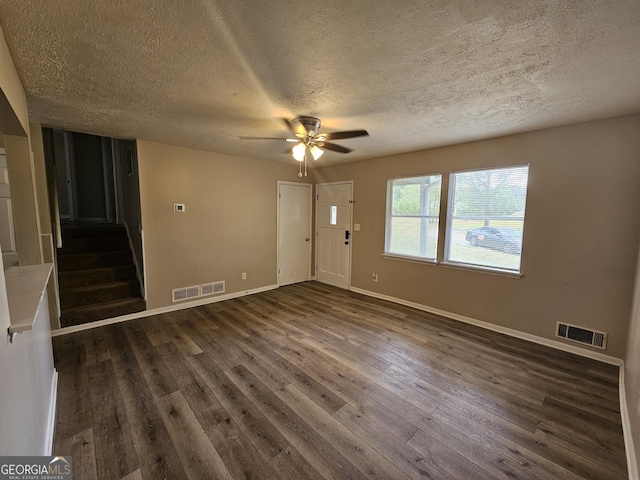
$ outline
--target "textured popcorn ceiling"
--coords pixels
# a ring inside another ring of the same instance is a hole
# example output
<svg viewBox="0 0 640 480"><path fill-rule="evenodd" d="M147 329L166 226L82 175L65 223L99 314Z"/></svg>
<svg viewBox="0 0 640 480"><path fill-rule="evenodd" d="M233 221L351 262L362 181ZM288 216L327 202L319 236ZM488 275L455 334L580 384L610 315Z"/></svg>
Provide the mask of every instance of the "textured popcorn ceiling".
<svg viewBox="0 0 640 480"><path fill-rule="evenodd" d="M353 0L346 1L256 0L0 0L0 22L27 93L31 121L71 130L117 137L143 139L225 153L292 162L284 142L242 141L239 136L287 136L279 118L309 115L321 117L324 131L365 128L372 136L336 142L356 150L346 156L328 151L321 162L351 161L640 111L640 0L575 0L463 1Z"/></svg>

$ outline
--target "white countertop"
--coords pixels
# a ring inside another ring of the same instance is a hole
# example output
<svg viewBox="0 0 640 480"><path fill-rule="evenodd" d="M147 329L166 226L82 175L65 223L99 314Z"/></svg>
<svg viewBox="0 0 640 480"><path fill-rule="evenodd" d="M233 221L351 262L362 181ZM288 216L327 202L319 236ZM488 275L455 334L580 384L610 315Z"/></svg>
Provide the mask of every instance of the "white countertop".
<svg viewBox="0 0 640 480"><path fill-rule="evenodd" d="M5 276L10 317L10 322L9 333L16 333L31 330L41 301L46 291L47 284L52 270L53 264L44 264L40 265L12 267L4 272Z"/></svg>

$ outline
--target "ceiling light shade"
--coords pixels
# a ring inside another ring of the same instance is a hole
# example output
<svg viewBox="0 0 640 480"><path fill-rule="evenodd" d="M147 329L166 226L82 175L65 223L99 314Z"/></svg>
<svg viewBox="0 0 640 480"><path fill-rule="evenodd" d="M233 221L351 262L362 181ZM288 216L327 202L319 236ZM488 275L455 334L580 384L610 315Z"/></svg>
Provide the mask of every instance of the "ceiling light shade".
<svg viewBox="0 0 640 480"><path fill-rule="evenodd" d="M298 143L298 144L294 146L292 150L292 154L293 158L299 162L303 161L305 157L306 145L303 143Z"/></svg>
<svg viewBox="0 0 640 480"><path fill-rule="evenodd" d="M315 145L313 145L310 149L310 151L313 157L314 161L318 159L323 155L324 151L320 148Z"/></svg>

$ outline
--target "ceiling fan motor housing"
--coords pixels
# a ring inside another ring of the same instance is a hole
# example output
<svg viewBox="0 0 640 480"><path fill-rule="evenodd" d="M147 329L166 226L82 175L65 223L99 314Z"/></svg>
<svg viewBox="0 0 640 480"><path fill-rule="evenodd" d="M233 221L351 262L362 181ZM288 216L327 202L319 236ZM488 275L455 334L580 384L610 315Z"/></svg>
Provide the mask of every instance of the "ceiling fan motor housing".
<svg viewBox="0 0 640 480"><path fill-rule="evenodd" d="M301 116L293 119L292 124L295 126L296 123L301 125L306 131L308 137L315 137L319 132L320 127L321 123L320 119L313 117Z"/></svg>

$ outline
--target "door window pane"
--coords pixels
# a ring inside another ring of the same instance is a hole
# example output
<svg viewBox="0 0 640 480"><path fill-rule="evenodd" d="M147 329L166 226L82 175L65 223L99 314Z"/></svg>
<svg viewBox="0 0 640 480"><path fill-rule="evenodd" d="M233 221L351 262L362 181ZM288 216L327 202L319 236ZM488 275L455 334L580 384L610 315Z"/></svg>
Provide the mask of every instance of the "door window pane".
<svg viewBox="0 0 640 480"><path fill-rule="evenodd" d="M337 218L338 206L332 205L330 208L330 224L333 225L337 225Z"/></svg>

